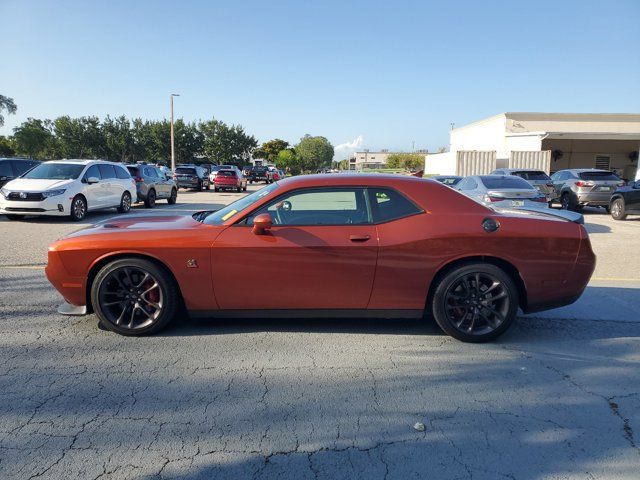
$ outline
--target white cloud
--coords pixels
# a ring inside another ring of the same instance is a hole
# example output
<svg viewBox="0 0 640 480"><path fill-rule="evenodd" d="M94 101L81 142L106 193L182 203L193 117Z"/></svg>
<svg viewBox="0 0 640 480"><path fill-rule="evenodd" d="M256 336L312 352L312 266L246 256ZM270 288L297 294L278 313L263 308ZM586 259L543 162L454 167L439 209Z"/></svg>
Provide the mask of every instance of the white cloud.
<svg viewBox="0 0 640 480"><path fill-rule="evenodd" d="M364 136L360 135L352 140L348 142L342 143L334 147L334 159L337 161L342 160L346 158L351 154L362 148L364 144Z"/></svg>

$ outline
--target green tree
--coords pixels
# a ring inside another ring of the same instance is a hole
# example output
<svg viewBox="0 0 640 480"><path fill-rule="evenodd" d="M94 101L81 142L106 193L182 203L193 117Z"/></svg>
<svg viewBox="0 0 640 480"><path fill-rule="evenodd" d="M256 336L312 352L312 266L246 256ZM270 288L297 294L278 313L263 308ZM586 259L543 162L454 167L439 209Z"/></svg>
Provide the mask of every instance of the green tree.
<svg viewBox="0 0 640 480"><path fill-rule="evenodd" d="M16 154L14 142L11 137L0 136L0 156L13 156Z"/></svg>
<svg viewBox="0 0 640 480"><path fill-rule="evenodd" d="M176 162L193 163L196 156L203 155L203 146L204 136L195 123L185 123L181 118L174 123L174 131L176 158Z"/></svg>
<svg viewBox="0 0 640 480"><path fill-rule="evenodd" d="M17 106L12 98L0 94L0 127L4 126L4 119L3 110L7 112L7 114L15 114L17 110Z"/></svg>
<svg viewBox="0 0 640 480"><path fill-rule="evenodd" d="M276 159L281 151L285 150L289 147L289 143L283 140L277 138L272 140L265 142L252 153L255 158L262 158L266 160L271 163L275 163Z"/></svg>
<svg viewBox="0 0 640 480"><path fill-rule="evenodd" d="M424 154L402 153L390 154L387 160L387 164L386 164L388 168L401 168L411 170L418 170L424 168L425 158Z"/></svg>
<svg viewBox="0 0 640 480"><path fill-rule="evenodd" d="M102 138L104 143L99 150L103 151L106 158L113 161L123 162L132 157L133 153L133 138L130 121L123 115L115 119L111 119L108 115L101 124Z"/></svg>
<svg viewBox="0 0 640 480"><path fill-rule="evenodd" d="M51 122L47 120L43 121L39 119L29 118L19 126L14 128L14 134L13 138L15 145L15 150L20 154L25 154L31 158L49 156L46 152L49 148L54 138L52 132L52 126Z"/></svg>
<svg viewBox="0 0 640 480"><path fill-rule="evenodd" d="M198 127L203 137L202 144L204 154L210 159L219 164L230 164L240 166L246 164L253 151L257 146L257 142L255 138L245 133L243 127L236 125L230 125L218 120L213 119L209 121L200 123Z"/></svg>
<svg viewBox="0 0 640 480"><path fill-rule="evenodd" d="M313 136L306 134L295 148L301 162L301 169L304 171L313 171L330 166L334 155L334 149L330 142L325 137L319 136Z"/></svg>
<svg viewBox="0 0 640 480"><path fill-rule="evenodd" d="M68 116L63 116L55 119L53 122L56 139L56 154L61 157L66 158L96 158L106 155L104 137L103 139L98 117L92 116L88 117L72 118Z"/></svg>
<svg viewBox="0 0 640 480"><path fill-rule="evenodd" d="M302 170L301 160L296 153L295 149L290 148L288 149L284 149L280 151L275 159L275 163L279 168L284 170L294 175L300 174Z"/></svg>

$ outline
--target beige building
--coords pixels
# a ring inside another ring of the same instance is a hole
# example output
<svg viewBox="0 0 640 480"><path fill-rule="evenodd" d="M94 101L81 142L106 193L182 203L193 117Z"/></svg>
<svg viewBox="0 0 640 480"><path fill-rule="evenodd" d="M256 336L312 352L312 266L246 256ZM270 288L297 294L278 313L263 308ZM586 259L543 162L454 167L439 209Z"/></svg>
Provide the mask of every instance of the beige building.
<svg viewBox="0 0 640 480"><path fill-rule="evenodd" d="M399 153L407 153L405 152L392 152L386 149L378 151L373 151L365 150L356 152L349 157L349 170L375 169L386 168L386 166L389 156ZM419 150L414 153L422 154L426 154L427 150Z"/></svg>
<svg viewBox="0 0 640 480"><path fill-rule="evenodd" d="M614 171L623 178L630 180L636 179L640 141L640 114L594 114L506 112L452 130L450 134L450 151L443 155L427 157L426 170L431 173L440 168L450 173L462 172L469 174L469 163L482 156L480 173L489 168L511 167L518 168L528 167L545 169L548 173L568 168L600 168Z"/></svg>

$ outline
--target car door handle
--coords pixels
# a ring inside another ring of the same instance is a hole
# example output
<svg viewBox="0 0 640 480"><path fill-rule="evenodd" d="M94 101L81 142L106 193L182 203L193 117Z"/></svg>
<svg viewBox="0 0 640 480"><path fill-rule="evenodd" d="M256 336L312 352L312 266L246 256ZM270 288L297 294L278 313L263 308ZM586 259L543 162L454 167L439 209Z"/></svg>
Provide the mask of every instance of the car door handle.
<svg viewBox="0 0 640 480"><path fill-rule="evenodd" d="M367 241L372 237L369 235L350 235L349 239L353 242L363 242Z"/></svg>

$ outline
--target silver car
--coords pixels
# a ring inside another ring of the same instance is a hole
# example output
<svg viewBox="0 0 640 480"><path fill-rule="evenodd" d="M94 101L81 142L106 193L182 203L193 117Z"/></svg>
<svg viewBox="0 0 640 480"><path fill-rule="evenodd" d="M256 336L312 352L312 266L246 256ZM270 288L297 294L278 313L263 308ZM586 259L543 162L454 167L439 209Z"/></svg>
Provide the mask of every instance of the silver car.
<svg viewBox="0 0 640 480"><path fill-rule="evenodd" d="M609 213L609 208L610 200L614 191L619 187L624 186L624 182L616 175L610 171L595 169L569 169L556 172L551 176L556 193L556 197L564 210L578 211L584 206L596 206L603 207Z"/></svg>
<svg viewBox="0 0 640 480"><path fill-rule="evenodd" d="M527 181L536 188L539 192L545 196L548 203L551 204L556 198L553 182L549 176L544 171L528 169L509 169L506 168L502 169L498 169L491 172L491 175L512 175L520 177Z"/></svg>
<svg viewBox="0 0 640 480"><path fill-rule="evenodd" d="M560 217L576 223L584 223L583 217L580 213L558 210L549 208L546 197L527 181L518 176L508 175L483 175L481 176L471 176L463 178L454 188L462 193L483 204L492 207L503 209L510 209L527 210Z"/></svg>

